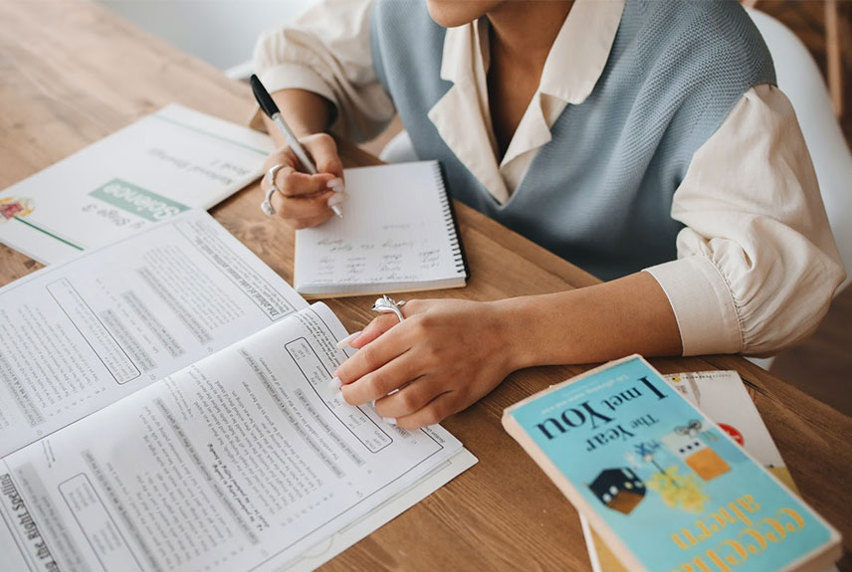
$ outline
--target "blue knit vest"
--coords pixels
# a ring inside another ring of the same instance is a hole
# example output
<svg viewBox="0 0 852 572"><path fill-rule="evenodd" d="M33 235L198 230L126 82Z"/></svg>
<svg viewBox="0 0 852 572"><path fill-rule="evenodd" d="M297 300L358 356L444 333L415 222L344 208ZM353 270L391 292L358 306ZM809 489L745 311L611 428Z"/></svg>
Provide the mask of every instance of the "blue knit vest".
<svg viewBox="0 0 852 572"><path fill-rule="evenodd" d="M577 106L569 104L551 128L552 140L540 149L521 182L505 205L499 204L447 146L426 114L453 84L440 78L445 29L433 22L423 1L377 0L371 15L371 50L376 74L391 96L420 159L438 159L444 166L451 195L602 279L612 279L676 257L676 236L683 225L670 217L673 193L682 181L695 151L713 134L742 95L752 86L776 82L770 54L750 18L736 2L652 0L627 2L605 69L587 100Z"/></svg>

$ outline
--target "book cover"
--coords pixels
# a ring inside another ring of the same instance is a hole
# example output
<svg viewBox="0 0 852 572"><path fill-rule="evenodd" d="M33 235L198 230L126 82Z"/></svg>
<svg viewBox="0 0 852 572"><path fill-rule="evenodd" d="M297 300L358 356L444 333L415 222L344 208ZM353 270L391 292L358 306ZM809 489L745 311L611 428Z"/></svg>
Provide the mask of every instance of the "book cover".
<svg viewBox="0 0 852 572"><path fill-rule="evenodd" d="M535 395L505 410L502 424L533 457L629 569L703 571L803 569L824 566L840 557L840 535L737 445L731 437L685 399L641 357L632 356L601 367Z"/></svg>
<svg viewBox="0 0 852 572"><path fill-rule="evenodd" d="M757 461L765 467L794 492L798 492L790 474L771 436L737 371L701 371L663 375L665 379L691 403L714 421L721 429L725 431ZM593 572L622 572L626 570L607 546L589 526L587 520L581 514L580 518L586 540Z"/></svg>

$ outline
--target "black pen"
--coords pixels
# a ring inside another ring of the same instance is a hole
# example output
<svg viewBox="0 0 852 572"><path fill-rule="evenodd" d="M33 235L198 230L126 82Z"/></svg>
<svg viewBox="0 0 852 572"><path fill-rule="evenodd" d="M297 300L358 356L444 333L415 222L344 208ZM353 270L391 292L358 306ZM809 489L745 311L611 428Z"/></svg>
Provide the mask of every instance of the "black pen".
<svg viewBox="0 0 852 572"><path fill-rule="evenodd" d="M280 111L272 98L257 76L253 73L250 78L250 83L255 97L261 109L278 128L284 137L289 146L307 171L312 174L318 174L317 169L306 153L304 149L282 117ZM331 206L333 211L338 217L343 218L342 212L338 205Z"/></svg>

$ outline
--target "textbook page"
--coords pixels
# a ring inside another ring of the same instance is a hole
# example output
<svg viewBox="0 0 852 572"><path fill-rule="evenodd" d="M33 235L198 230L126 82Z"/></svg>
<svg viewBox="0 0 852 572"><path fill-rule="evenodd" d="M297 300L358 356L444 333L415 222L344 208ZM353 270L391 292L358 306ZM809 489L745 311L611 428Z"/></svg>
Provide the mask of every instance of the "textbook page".
<svg viewBox="0 0 852 572"><path fill-rule="evenodd" d="M191 208L208 209L261 176L264 159L272 149L271 138L252 130L178 105L170 105L120 130L0 192L0 241L47 265L66 259L82 250L106 244Z"/></svg>
<svg viewBox="0 0 852 572"><path fill-rule="evenodd" d="M286 569L290 572L308 572L315 569L353 545L410 508L478 462L477 458L466 449L462 448L450 458L409 488L380 505L362 518L341 530L330 538L323 540L303 553L298 561L287 564Z"/></svg>
<svg viewBox="0 0 852 572"><path fill-rule="evenodd" d="M304 307L308 304L284 281L204 211L192 211L106 247L88 251L68 262L48 267L0 288L0 457L117 400Z"/></svg>
<svg viewBox="0 0 852 572"><path fill-rule="evenodd" d="M461 444L438 425L410 432L384 423L371 406L351 407L329 388L331 373L347 355L334 345L346 332L328 308L318 303L2 459L0 466L0 512L6 525L0 525L0 550L11 567L110 570L273 570L299 563L304 550L314 547L414 485L461 450Z"/></svg>

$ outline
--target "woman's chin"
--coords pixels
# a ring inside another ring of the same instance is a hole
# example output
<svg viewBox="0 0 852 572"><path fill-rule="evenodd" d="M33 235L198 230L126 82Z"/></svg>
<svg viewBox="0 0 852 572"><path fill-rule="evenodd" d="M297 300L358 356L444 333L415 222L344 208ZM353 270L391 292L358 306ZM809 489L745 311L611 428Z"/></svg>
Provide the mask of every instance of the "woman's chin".
<svg viewBox="0 0 852 572"><path fill-rule="evenodd" d="M439 25L449 28L461 26L471 22L479 18L501 3L504 0L428 0L427 3L430 16Z"/></svg>

